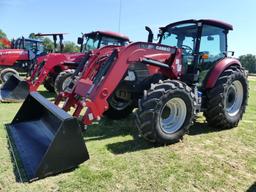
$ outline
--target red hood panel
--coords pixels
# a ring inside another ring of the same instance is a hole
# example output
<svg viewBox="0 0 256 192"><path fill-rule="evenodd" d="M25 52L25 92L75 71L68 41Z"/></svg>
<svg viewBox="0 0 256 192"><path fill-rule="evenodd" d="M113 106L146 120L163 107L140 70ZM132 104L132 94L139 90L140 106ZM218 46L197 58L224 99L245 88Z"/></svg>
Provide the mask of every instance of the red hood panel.
<svg viewBox="0 0 256 192"><path fill-rule="evenodd" d="M82 53L78 52L79 53L50 53L45 56L44 57L43 55L43 59L47 59L58 56L62 55L66 58L65 61L64 61L62 62L78 62L83 58L86 53ZM38 60L39 62L39 57L42 60L42 57L40 57L39 56Z"/></svg>
<svg viewBox="0 0 256 192"><path fill-rule="evenodd" d="M28 51L20 49L3 49L1 50L0 51L0 65L8 66L12 66L13 65L18 61L28 61L29 59Z"/></svg>

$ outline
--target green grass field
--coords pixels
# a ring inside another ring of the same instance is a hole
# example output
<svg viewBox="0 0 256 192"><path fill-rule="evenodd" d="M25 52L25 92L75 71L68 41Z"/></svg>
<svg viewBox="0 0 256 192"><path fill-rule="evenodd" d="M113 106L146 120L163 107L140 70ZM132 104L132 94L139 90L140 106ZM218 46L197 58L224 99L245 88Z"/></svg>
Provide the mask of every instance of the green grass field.
<svg viewBox="0 0 256 192"><path fill-rule="evenodd" d="M219 131L209 128L205 122L203 117L199 117L197 123L190 129L190 133L184 137L183 141L173 145L161 147L156 147L137 137L137 131L133 123L133 119L132 115L124 121L113 121L106 119L102 119L99 123L89 127L87 132L84 138L90 154L91 159L83 164L72 172L66 173L51 177L31 183L23 183L16 179L14 166L9 153L4 123L10 123L21 104L0 104L0 191L34 191L115 191L222 191L245 191L249 189L252 191L256 190L256 98L256 79L250 79L250 98L246 113L243 118L238 127L230 130Z"/></svg>

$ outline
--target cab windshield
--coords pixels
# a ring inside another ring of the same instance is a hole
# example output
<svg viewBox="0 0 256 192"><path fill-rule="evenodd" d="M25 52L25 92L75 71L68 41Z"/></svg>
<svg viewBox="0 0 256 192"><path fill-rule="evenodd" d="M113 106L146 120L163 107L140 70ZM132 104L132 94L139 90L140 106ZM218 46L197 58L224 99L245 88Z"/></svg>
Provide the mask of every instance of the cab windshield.
<svg viewBox="0 0 256 192"><path fill-rule="evenodd" d="M24 45L24 49L26 50L30 50L34 53L38 55L44 52L44 47L42 43L43 42L39 42L27 40L25 38Z"/></svg>
<svg viewBox="0 0 256 192"><path fill-rule="evenodd" d="M98 48L99 40L98 38L88 37L86 37L86 40L84 45L83 46L83 52L84 52L96 49Z"/></svg>
<svg viewBox="0 0 256 192"><path fill-rule="evenodd" d="M196 41L198 34L198 26L194 23L188 23L186 24L179 24L175 26L171 26L164 29L162 36L161 40L160 38L160 43L165 45L172 46L183 49L185 53L190 54L192 54L193 53L195 49Z"/></svg>
<svg viewBox="0 0 256 192"><path fill-rule="evenodd" d="M16 49L22 49L23 47L22 46L21 39L16 39L18 40L14 40L13 45L14 45L13 48Z"/></svg>
<svg viewBox="0 0 256 192"><path fill-rule="evenodd" d="M128 41L127 40L119 39L116 38L103 36L100 43L100 47L111 45L120 46L124 46L128 44Z"/></svg>
<svg viewBox="0 0 256 192"><path fill-rule="evenodd" d="M121 46L127 45L129 42L127 40L114 38L115 37L101 36L88 36L86 37L85 38L85 43L83 45L83 49L82 51L84 52L100 48L106 46L110 45Z"/></svg>
<svg viewBox="0 0 256 192"><path fill-rule="evenodd" d="M34 41L27 39L17 39L16 41L15 39L13 46L14 44L13 48L18 49L22 49L29 50L33 52L38 55L44 52L45 51L44 48L43 43L38 41Z"/></svg>

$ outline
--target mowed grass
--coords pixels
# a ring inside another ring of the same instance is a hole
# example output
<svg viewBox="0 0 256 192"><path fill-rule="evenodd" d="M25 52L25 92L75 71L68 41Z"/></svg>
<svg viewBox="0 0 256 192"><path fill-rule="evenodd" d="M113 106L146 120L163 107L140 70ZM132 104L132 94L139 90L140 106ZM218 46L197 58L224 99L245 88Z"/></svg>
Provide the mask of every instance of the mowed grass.
<svg viewBox="0 0 256 192"><path fill-rule="evenodd" d="M23 183L16 179L14 165L9 154L5 128L4 124L10 122L19 108L21 104L0 104L0 191L81 191L219 191L252 191L256 190L256 88L256 80L252 79L250 82L250 95L249 104L243 119L240 123L238 127L230 130L218 131L207 126L202 116L200 116L194 126L190 128L190 133L184 137L183 141L169 146L157 147L150 144L137 136L138 133L133 123L133 116L121 121L112 121L104 118L99 123L89 127L87 132L84 137L87 146L90 154L90 160L82 164L74 171L50 177L31 183ZM41 93L46 94L41 87ZM44 96L52 97L48 94Z"/></svg>

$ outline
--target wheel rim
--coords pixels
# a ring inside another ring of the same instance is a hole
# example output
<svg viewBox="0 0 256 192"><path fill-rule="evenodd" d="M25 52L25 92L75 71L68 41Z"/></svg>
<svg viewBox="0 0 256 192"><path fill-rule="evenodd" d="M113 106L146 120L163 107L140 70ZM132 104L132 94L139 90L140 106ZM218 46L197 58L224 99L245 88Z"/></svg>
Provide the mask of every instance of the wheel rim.
<svg viewBox="0 0 256 192"><path fill-rule="evenodd" d="M243 100L243 95L244 95L243 91L243 87L240 81L237 80L233 82L228 89L226 96L226 111L228 114L228 115L232 117L238 114L240 110Z"/></svg>
<svg viewBox="0 0 256 192"><path fill-rule="evenodd" d="M14 75L16 74L12 72L9 72L5 73L3 78L5 82L13 75Z"/></svg>
<svg viewBox="0 0 256 192"><path fill-rule="evenodd" d="M66 78L63 82L62 87L62 91L64 91L68 86L72 80L72 79L73 78L70 77Z"/></svg>
<svg viewBox="0 0 256 192"><path fill-rule="evenodd" d="M117 98L114 96L113 95L110 99L109 104L115 109L120 111L124 109L132 103L132 102L131 100L127 101L122 99Z"/></svg>
<svg viewBox="0 0 256 192"><path fill-rule="evenodd" d="M161 114L161 122L160 122L162 130L167 133L173 133L180 129L184 123L186 116L187 112L187 108L185 102L180 98L173 98L169 100L162 109Z"/></svg>

